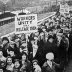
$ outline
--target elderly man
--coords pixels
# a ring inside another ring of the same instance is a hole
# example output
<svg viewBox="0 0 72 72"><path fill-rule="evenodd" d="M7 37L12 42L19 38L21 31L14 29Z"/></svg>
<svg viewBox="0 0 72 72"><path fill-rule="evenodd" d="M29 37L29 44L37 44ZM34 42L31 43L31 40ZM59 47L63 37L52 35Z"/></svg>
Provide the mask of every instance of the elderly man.
<svg viewBox="0 0 72 72"><path fill-rule="evenodd" d="M43 72L56 72L56 68L61 66L53 61L54 59L54 55L51 51L50 53L47 53L46 56L47 61L43 64L42 69Z"/></svg>

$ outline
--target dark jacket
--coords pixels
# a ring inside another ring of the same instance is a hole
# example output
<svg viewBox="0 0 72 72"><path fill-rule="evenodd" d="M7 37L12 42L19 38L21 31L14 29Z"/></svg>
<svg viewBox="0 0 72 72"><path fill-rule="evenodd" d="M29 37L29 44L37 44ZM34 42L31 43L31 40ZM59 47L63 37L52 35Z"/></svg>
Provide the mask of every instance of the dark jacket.
<svg viewBox="0 0 72 72"><path fill-rule="evenodd" d="M2 52L3 50L3 56L6 57L7 57L8 53L7 55L7 50L9 47L9 43L5 44L7 45L3 45Z"/></svg>
<svg viewBox="0 0 72 72"><path fill-rule="evenodd" d="M42 72L56 72L56 68L60 66L54 62L52 62L52 68L50 68L50 66L46 63L48 62L45 62L42 67Z"/></svg>
<svg viewBox="0 0 72 72"><path fill-rule="evenodd" d="M49 40L45 45L43 49L43 51L45 57L48 52L53 52L56 59L57 55L57 50L58 52L57 48L58 50L57 45L55 42L50 43Z"/></svg>
<svg viewBox="0 0 72 72"><path fill-rule="evenodd" d="M23 72L31 72L31 65L30 61L27 60L24 65L21 66L20 71Z"/></svg>

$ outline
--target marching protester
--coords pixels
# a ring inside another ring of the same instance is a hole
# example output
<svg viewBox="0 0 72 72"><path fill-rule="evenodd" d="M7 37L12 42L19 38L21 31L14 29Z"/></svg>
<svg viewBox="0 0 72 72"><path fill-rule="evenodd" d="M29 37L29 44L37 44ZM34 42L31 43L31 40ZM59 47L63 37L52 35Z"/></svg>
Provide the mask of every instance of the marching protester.
<svg viewBox="0 0 72 72"><path fill-rule="evenodd" d="M13 70L14 65L12 61L12 58L9 56L8 55L6 62L7 62L6 65L6 72L12 72Z"/></svg>
<svg viewBox="0 0 72 72"><path fill-rule="evenodd" d="M21 62L21 66L20 71L23 72L31 72L31 65L30 61L29 61L26 53L23 53L22 56Z"/></svg>
<svg viewBox="0 0 72 72"><path fill-rule="evenodd" d="M43 72L56 72L56 68L61 66L53 61L54 59L54 54L52 53L47 53L46 56L47 61L43 64L42 69Z"/></svg>
<svg viewBox="0 0 72 72"><path fill-rule="evenodd" d="M21 64L19 60L20 59L15 59L14 65L13 72L20 72L20 68Z"/></svg>
<svg viewBox="0 0 72 72"><path fill-rule="evenodd" d="M6 61L6 59L3 55L2 49L0 49L0 71L5 71Z"/></svg>
<svg viewBox="0 0 72 72"><path fill-rule="evenodd" d="M7 37L3 37L2 40L2 47L4 56L7 57L7 51L9 47L9 39Z"/></svg>
<svg viewBox="0 0 72 72"><path fill-rule="evenodd" d="M41 68L38 64L38 61L36 60L34 60L32 61L33 65L33 72L42 72Z"/></svg>
<svg viewBox="0 0 72 72"><path fill-rule="evenodd" d="M7 37L4 37L0 40L2 40L2 43L0 47L0 68L1 66L0 70L3 70L5 72L63 72L66 67L69 60L71 57L72 51L71 47L72 49L72 31L70 22L70 18L66 17L65 16L60 14L61 15L55 15L51 17L50 17L38 26L37 32L31 33L29 33L28 37L27 34L24 33L16 34L15 33Z"/></svg>

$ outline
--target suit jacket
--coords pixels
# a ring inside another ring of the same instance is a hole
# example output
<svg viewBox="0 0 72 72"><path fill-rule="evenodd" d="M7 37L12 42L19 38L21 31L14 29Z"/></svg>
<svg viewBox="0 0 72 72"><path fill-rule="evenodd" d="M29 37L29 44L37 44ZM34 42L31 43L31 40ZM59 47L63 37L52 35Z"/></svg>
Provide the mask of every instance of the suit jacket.
<svg viewBox="0 0 72 72"><path fill-rule="evenodd" d="M50 68L50 66L46 63L48 62L45 62L42 67L42 72L56 72L56 68L60 66L54 62L52 62L52 68Z"/></svg>

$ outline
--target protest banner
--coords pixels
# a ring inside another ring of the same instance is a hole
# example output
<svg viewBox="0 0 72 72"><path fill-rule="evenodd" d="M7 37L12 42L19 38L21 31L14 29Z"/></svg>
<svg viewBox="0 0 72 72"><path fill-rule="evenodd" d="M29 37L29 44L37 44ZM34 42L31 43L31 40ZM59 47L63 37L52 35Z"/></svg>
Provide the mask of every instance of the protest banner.
<svg viewBox="0 0 72 72"><path fill-rule="evenodd" d="M28 15L19 15L15 17L15 30L16 34L23 33L30 33L37 32L37 14L30 14Z"/></svg>
<svg viewBox="0 0 72 72"><path fill-rule="evenodd" d="M10 36L8 35L16 34L15 29L15 22L14 22L12 23L11 23L5 26L2 26L2 28L0 27L1 38L6 37ZM37 25L37 26L42 25L40 24L49 19L49 17L51 17L55 16L55 13L57 12L51 12L47 14L45 18L44 16L45 14L41 16L37 16L37 17L41 17L40 21L38 18ZM43 17L42 18L42 16L43 16ZM5 28L5 29L4 30L4 28ZM29 33L28 32L28 34L29 34Z"/></svg>
<svg viewBox="0 0 72 72"><path fill-rule="evenodd" d="M64 13L62 14L67 13L69 13L69 5L67 3L63 5L61 3L60 6L60 13Z"/></svg>

